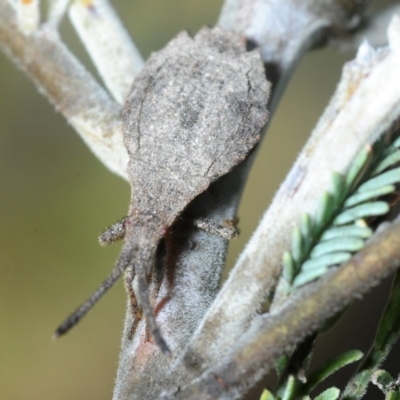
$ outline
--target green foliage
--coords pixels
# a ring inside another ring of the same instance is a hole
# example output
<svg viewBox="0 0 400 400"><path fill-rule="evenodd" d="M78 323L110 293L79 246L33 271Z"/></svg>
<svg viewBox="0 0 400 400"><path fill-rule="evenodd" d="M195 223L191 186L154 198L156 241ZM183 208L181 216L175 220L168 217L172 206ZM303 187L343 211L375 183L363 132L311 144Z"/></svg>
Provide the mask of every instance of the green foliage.
<svg viewBox="0 0 400 400"><path fill-rule="evenodd" d="M391 391L387 393L385 397L385 400L400 400L400 391L395 391L397 392Z"/></svg>
<svg viewBox="0 0 400 400"><path fill-rule="evenodd" d="M286 355L282 355L278 360L275 365L276 372L279 380L280 379L281 379L285 372L287 368L289 361L289 357L285 354Z"/></svg>
<svg viewBox="0 0 400 400"><path fill-rule="evenodd" d="M336 400L338 399L340 394L340 390L334 387L333 387L326 390L314 399L315 400Z"/></svg>
<svg viewBox="0 0 400 400"><path fill-rule="evenodd" d="M392 286L391 291L385 309L383 313L371 348L368 352L368 356L364 359L357 372L352 378L345 388L343 396L343 400L359 400L363 398L370 381L379 382L376 378L382 371L378 369L397 341L400 335L400 271L397 271ZM387 375L382 376L387 378Z"/></svg>
<svg viewBox="0 0 400 400"><path fill-rule="evenodd" d="M317 385L323 381L328 377L340 369L352 363L359 361L363 357L363 353L358 350L349 350L335 357L328 361L311 375L301 389L301 393L307 394L311 392Z"/></svg>
<svg viewBox="0 0 400 400"><path fill-rule="evenodd" d="M266 389L265 388L260 399L261 400L276 400L274 396L271 393L271 392Z"/></svg>
<svg viewBox="0 0 400 400"><path fill-rule="evenodd" d="M296 228L292 231L291 250L283 254L283 271L282 276L292 290L302 286L320 277L327 272L329 268L339 265L347 261L355 253L363 248L367 239L373 234L370 224L374 217L382 216L390 211L390 206L386 197L396 191L396 184L400 184L400 138L383 137L373 145L366 146L355 159L346 175L333 173L331 191L322 194L319 207L315 217L305 214ZM388 139L393 143L387 145Z"/></svg>
<svg viewBox="0 0 400 400"><path fill-rule="evenodd" d="M396 381L387 371L383 370L377 370L372 377L372 381L385 395L385 400L400 400L400 393L399 386L400 386L399 377Z"/></svg>
<svg viewBox="0 0 400 400"><path fill-rule="evenodd" d="M393 382L393 378L387 371L383 370L378 370L373 374L372 381L376 386L378 386L385 394L387 391L387 387Z"/></svg>
<svg viewBox="0 0 400 400"><path fill-rule="evenodd" d="M310 353L310 348L312 348L313 339L306 345L305 354L293 358L301 358L303 361L299 364L297 374L291 373L287 375L283 382L278 386L275 396L267 390L264 391L260 400L293 400L298 399L307 400L311 400L309 395L313 389L331 375L340 369L352 363L356 362L362 358L363 353L357 350L351 350L343 353L327 362L321 367L314 372L307 378L304 375L309 363L309 357L306 355ZM331 388L322 393L314 399L331 400L337 399L340 393L339 389ZM283 365L288 368L288 359L286 358L278 368L280 376L284 376Z"/></svg>
<svg viewBox="0 0 400 400"><path fill-rule="evenodd" d="M391 206L390 202L396 189L396 185L400 185L400 141L399 132L393 135L386 135L372 145L366 146L355 159L346 175L333 173L331 190L321 196L320 205L315 216L304 214L292 233L291 250L284 253L282 278L288 284L277 290L292 291L320 277L327 272L329 268L340 265L345 262L364 247L365 243L372 235L377 225L376 219L388 213ZM343 400L357 400L362 398L373 376L376 384L382 388L386 400L400 400L399 384L385 371L380 371L376 376L376 371L385 358L400 334L400 273L397 273L393 287L372 348L367 357L362 361L358 371L347 386L342 395ZM281 381L277 390L268 400L311 400L310 392L330 375L347 365L360 360L363 354L356 350L352 350L333 358L306 379L304 375L307 368L306 362L293 365L290 357L284 358L278 368ZM339 389L331 387L313 399L316 400L334 400L340 397Z"/></svg>
<svg viewBox="0 0 400 400"><path fill-rule="evenodd" d="M294 399L297 391L298 383L298 379L292 375L289 375L281 397L282 399L283 400L290 400Z"/></svg>

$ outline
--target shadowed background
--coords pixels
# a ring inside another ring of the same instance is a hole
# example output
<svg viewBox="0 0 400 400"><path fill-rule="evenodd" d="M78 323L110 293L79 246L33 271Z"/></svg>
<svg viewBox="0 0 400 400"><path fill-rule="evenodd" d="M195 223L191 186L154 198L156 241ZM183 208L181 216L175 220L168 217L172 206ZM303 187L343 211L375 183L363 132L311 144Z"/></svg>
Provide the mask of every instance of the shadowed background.
<svg viewBox="0 0 400 400"><path fill-rule="evenodd" d="M91 153L67 123L37 91L33 84L0 53L0 324L0 398L10 400L29 399L33 400L110 399L118 360L120 338L125 307L125 295L122 283L118 284L70 334L55 342L50 339L54 329L73 309L91 293L109 272L119 252L120 245L100 249L96 237L107 226L126 213L130 191L127 183L107 170ZM228 267L233 264L318 119L334 90L344 61L352 56L326 49L311 53L305 57L292 80L275 116L251 173L239 212L241 236L230 244ZM223 1L207 0L196 2L180 0L119 0L113 2L145 58L153 51L160 49L180 30L187 29L194 35L202 25L215 25ZM379 312L385 301L384 293L388 284L356 305L335 330L324 337L317 346L315 363L351 347L365 349L372 336L377 317L372 310ZM77 55L92 70L91 64L66 19L62 26L62 35ZM393 366L392 375L400 372Z"/></svg>

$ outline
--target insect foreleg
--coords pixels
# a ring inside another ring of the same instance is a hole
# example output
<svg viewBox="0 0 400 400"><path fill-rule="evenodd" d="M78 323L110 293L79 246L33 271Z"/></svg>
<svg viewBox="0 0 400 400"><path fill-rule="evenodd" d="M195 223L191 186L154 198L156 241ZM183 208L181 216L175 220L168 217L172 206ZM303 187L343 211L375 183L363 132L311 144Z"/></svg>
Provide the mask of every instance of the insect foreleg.
<svg viewBox="0 0 400 400"><path fill-rule="evenodd" d="M105 246L113 243L124 238L126 233L125 223L126 223L128 217L124 217L106 229L99 237L99 241L100 245Z"/></svg>

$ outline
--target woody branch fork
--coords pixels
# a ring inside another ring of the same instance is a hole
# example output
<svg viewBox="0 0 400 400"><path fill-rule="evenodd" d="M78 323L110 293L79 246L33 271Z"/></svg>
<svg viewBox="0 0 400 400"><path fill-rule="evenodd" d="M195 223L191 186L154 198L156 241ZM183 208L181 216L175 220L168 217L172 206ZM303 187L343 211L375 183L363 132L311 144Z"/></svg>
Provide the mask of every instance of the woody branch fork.
<svg viewBox="0 0 400 400"><path fill-rule="evenodd" d="M294 214L278 224L283 228L275 246L261 240L271 227L270 211L257 230L223 289L214 301L226 250L226 241L183 225L171 233L179 251L175 260L175 282L169 299L159 316L159 323L174 353L174 360L168 360L146 341L144 323L139 325L134 338L128 341L126 333L132 326L132 314L128 311L114 398L155 398L164 390L170 391L176 385L189 387L191 381L225 358L229 361L231 344L245 334L263 297L275 285L280 267L279 254L287 245L287 233ZM0 45L36 83L54 105L66 118L105 165L126 179L127 154L122 139L121 107L134 77L142 67L141 57L107 1L52 1L48 17L40 19L38 1L0 1ZM232 1L225 1L219 21L221 28L235 32L260 49L273 89L270 105L272 113L290 75L302 55L309 49L326 42L328 38L340 45L345 42L342 36L355 29L362 16L364 2L322 1ZM365 110L373 106L375 119L365 120L365 136L354 137L354 150L344 157L338 170L346 168L352 156L367 140L379 136L391 122L398 117L398 98L392 92L392 101L372 102L364 93L377 93L377 85L387 79L387 72L398 68L398 28L394 23L390 32L391 42L385 57L364 49L352 66L355 72L343 78L341 92L335 97L313 134L315 149L321 152L319 160L326 160L330 150L321 144L319 138L336 128L335 134L351 131L356 104ZM234 218L250 160L217 182L190 205L190 215L222 220ZM97 83L64 45L57 32L57 26L66 10L102 77L105 88ZM242 382L246 388L257 379L244 369ZM330 123L339 112L343 118L339 128ZM276 255L270 256L267 265L265 249L276 249ZM281 203L283 211L292 197L286 195ZM313 174L323 169L313 167L307 173L311 180ZM324 190L329 183L322 181L318 190ZM312 203L304 203L304 209L312 210ZM345 45L354 47L350 36ZM357 91L346 90L356 83ZM201 244L194 252L191 243ZM305 155L302 171L309 161ZM148 391L149 380L153 382L152 391ZM284 185L281 193L290 193ZM232 381L232 390L240 386ZM344 147L349 139L342 136ZM112 61L118 58L122 61L113 65ZM295 169L291 177L300 176ZM367 69L368 73L356 73ZM280 231L275 223L274 230Z"/></svg>

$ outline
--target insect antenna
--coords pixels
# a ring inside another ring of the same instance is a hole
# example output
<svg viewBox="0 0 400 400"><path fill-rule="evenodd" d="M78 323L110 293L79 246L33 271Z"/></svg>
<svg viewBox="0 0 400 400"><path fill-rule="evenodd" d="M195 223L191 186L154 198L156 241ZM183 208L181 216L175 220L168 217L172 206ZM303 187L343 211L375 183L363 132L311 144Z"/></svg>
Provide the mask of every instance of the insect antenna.
<svg viewBox="0 0 400 400"><path fill-rule="evenodd" d="M97 289L93 292L91 296L74 311L56 330L53 337L57 338L65 334L79 322L86 314L100 299L117 281L129 265L132 257L131 246L125 246L122 251L120 256L115 266L109 275Z"/></svg>

